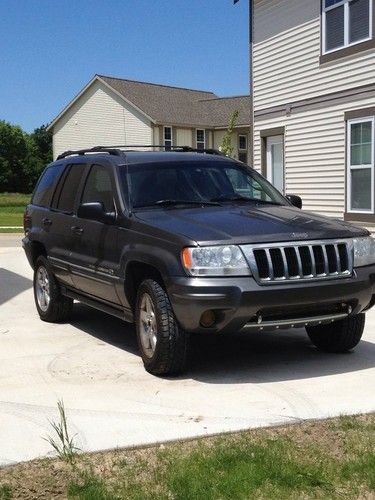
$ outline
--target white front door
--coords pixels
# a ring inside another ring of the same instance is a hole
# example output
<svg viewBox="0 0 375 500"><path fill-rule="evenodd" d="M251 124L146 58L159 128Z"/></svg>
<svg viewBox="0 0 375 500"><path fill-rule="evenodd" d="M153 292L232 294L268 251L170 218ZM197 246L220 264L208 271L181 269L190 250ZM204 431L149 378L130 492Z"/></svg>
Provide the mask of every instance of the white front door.
<svg viewBox="0 0 375 500"><path fill-rule="evenodd" d="M267 170L267 179L280 191L284 194L284 138L282 134L278 136L273 136L267 137L266 149L267 153L267 164L266 162Z"/></svg>

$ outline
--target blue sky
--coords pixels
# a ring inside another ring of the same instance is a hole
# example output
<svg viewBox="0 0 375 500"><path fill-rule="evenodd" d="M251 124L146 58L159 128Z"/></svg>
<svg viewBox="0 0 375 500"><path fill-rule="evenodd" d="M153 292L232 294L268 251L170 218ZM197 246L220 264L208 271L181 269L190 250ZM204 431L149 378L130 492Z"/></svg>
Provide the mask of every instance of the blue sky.
<svg viewBox="0 0 375 500"><path fill-rule="evenodd" d="M16 0L0 0L0 118L22 126L27 131L50 121L96 73L186 87L211 90L222 96L249 93L248 12L248 0L242 0L234 6L232 0Z"/></svg>

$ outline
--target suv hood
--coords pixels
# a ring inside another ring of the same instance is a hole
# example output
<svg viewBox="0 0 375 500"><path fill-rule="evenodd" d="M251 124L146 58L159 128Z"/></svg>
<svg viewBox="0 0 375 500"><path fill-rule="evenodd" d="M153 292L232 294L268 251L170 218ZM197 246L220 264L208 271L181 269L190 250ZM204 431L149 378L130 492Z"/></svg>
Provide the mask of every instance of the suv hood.
<svg viewBox="0 0 375 500"><path fill-rule="evenodd" d="M302 240L313 240L358 237L368 235L368 231L337 219L333 219L290 206L260 205L256 206L242 205L226 205L218 207L199 207L179 209L174 208L145 210L137 213L137 218L142 221L164 231L185 236L199 244L228 244L228 242L236 244Z"/></svg>

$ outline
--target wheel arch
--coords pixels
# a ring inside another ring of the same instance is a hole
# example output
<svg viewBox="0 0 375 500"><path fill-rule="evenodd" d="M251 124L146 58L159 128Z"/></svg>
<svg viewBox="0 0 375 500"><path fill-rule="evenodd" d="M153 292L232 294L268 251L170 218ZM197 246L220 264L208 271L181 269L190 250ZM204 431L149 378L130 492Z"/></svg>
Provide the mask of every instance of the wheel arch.
<svg viewBox="0 0 375 500"><path fill-rule="evenodd" d="M45 247L41 242L37 241L32 241L30 244L30 252L32 268L35 269L35 267L37 260L40 256L43 256L47 258L47 252Z"/></svg>
<svg viewBox="0 0 375 500"><path fill-rule="evenodd" d="M146 279L153 279L161 285L165 290L165 282L162 273L158 267L149 263L137 260L133 260L129 262L128 261L125 272L125 280L124 285L126 298L133 311L135 306L137 295L139 285Z"/></svg>

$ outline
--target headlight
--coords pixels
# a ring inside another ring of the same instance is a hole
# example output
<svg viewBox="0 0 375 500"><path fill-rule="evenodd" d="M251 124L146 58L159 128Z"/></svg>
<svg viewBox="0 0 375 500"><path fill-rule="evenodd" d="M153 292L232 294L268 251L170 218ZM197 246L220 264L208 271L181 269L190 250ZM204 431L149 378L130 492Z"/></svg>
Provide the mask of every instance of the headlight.
<svg viewBox="0 0 375 500"><path fill-rule="evenodd" d="M358 238L353 238L354 250L354 267L358 267L370 265L375 263L375 240L370 236L366 237Z"/></svg>
<svg viewBox="0 0 375 500"><path fill-rule="evenodd" d="M237 276L250 275L250 271L240 247L233 245L226 246L196 247L188 247L183 250L182 255L182 262L185 269L193 276L218 276L233 275Z"/></svg>

